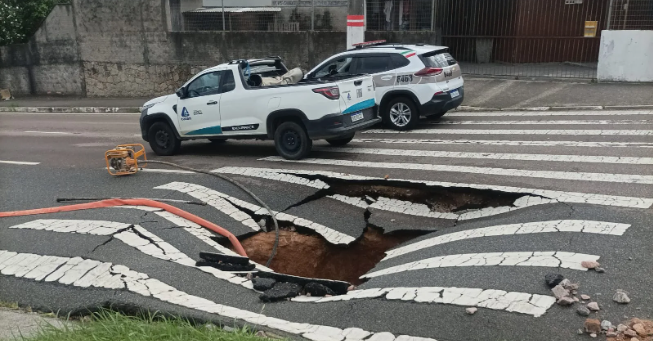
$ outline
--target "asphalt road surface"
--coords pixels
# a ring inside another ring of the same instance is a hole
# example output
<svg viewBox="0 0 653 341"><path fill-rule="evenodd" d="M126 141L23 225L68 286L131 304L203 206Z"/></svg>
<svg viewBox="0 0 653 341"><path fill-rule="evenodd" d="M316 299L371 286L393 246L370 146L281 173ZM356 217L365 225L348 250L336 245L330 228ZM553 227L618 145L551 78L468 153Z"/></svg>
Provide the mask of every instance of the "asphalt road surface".
<svg viewBox="0 0 653 341"><path fill-rule="evenodd" d="M93 209L72 212L0 218L0 301L11 301L43 310L77 312L106 305L128 310L146 308L231 325L249 324L287 336L323 340L407 341L410 336L438 340L576 340L585 318L575 313L582 301L568 307L558 305L543 276L555 272L580 285L576 296L586 294L602 308L591 316L617 324L631 317L650 318L653 313L653 229L653 111L550 112L524 112L454 113L436 121L423 121L417 130L399 133L378 127L362 132L346 147L334 148L320 140L307 160L289 161L277 157L271 141L231 141L217 145L200 140L183 143L179 156L160 158L148 153L150 159L169 161L230 176L252 190L275 211L284 231L280 249L295 242L291 230L317 237L331 252L315 263L315 273L348 276L364 268L356 291L326 298L302 296L276 303L263 303L245 275L195 266L199 251L233 253L205 229L175 215L142 207ZM58 206L55 197L139 197L202 201L208 205L171 204L219 225L243 239L256 233L267 214L254 200L227 182L205 175L182 172L151 163L145 171L126 177L110 177L104 165L103 152L121 143L141 143L137 114L0 114L0 212ZM323 249L307 247L284 251L285 267L309 262ZM361 236L366 227L394 242L386 253L373 253ZM618 304L611 299L618 288L629 292L630 304ZM598 261L605 272L583 269L582 261ZM468 307L479 308L474 315L465 314ZM380 263L362 266L379 255Z"/></svg>

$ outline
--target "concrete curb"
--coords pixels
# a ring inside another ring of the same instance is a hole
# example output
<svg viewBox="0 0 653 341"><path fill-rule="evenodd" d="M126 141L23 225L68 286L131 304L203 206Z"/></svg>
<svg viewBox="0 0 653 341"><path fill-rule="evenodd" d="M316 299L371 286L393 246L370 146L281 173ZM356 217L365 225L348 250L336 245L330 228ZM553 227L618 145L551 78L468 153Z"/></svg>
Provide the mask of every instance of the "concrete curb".
<svg viewBox="0 0 653 341"><path fill-rule="evenodd" d="M542 107L519 107L497 108L489 108L466 106L462 106L452 111L457 112L482 112L505 111L579 111L602 110L653 110L653 105L619 105L615 106L564 106ZM141 108L135 107L0 107L0 112L46 113L139 113Z"/></svg>
<svg viewBox="0 0 653 341"><path fill-rule="evenodd" d="M458 112L481 112L504 111L579 111L602 110L653 110L653 105L624 105L620 106L572 106L550 107L520 107L498 108L488 108L465 106L461 106L453 111Z"/></svg>
<svg viewBox="0 0 653 341"><path fill-rule="evenodd" d="M0 112L12 112L35 113L140 113L140 107L0 107Z"/></svg>

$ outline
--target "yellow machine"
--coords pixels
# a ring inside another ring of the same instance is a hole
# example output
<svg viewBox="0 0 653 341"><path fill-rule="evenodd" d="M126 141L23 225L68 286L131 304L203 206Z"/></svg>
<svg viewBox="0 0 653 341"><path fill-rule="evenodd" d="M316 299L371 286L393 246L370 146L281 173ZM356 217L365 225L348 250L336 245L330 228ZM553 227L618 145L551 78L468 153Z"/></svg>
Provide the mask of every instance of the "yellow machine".
<svg viewBox="0 0 653 341"><path fill-rule="evenodd" d="M124 144L122 145L118 145L115 149L109 150L105 153L106 164L109 174L116 176L128 175L136 173L139 168L138 162L140 158L142 163L141 167L144 167L143 163L147 163L146 153L143 144Z"/></svg>

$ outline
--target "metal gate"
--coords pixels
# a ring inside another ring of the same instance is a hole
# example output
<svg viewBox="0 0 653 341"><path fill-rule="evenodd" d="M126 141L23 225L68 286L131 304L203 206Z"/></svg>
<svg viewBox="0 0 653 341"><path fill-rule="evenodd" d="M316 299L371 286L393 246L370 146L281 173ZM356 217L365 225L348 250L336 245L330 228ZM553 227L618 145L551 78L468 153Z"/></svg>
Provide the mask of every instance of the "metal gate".
<svg viewBox="0 0 653 341"><path fill-rule="evenodd" d="M452 55L459 60L465 73L481 75L506 76L517 78L546 77L595 79L600 43L600 37L602 29L653 29L653 0L434 0L435 28L441 30L442 44L450 47Z"/></svg>

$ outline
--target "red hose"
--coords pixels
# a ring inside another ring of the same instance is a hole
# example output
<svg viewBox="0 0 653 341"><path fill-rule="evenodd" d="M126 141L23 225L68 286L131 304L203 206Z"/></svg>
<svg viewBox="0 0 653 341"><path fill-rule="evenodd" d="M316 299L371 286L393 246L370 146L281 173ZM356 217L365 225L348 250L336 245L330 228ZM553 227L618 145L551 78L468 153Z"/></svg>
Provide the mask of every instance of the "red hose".
<svg viewBox="0 0 653 341"><path fill-rule="evenodd" d="M182 217L221 235L228 238L234 247L235 251L241 256L248 257L244 249L236 237L232 233L217 225L190 213L171 205L148 199L108 199L99 201L87 203L36 209L19 211L0 212L0 217L11 217L52 213L65 212L80 210L128 205L135 206L146 206L159 208L176 215Z"/></svg>

